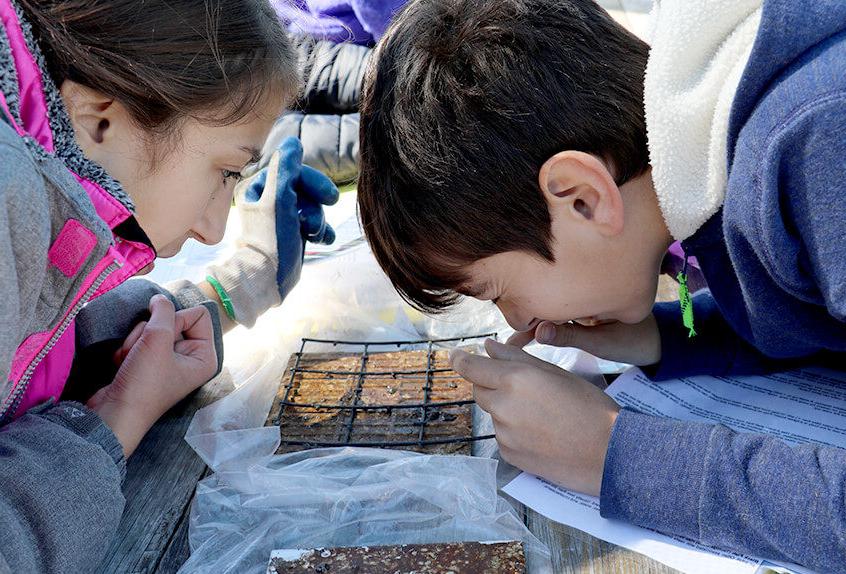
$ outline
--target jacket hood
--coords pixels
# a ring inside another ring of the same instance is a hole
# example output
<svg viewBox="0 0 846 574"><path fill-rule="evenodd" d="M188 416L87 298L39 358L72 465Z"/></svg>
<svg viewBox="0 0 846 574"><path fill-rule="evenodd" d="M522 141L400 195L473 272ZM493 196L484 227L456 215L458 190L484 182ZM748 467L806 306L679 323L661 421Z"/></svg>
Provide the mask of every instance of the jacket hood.
<svg viewBox="0 0 846 574"><path fill-rule="evenodd" d="M727 146L730 115L736 92L753 47L761 20L762 0L658 0L653 8L652 19L651 49L645 77L645 110L653 181L661 210L669 230L676 240L685 240L719 210L723 202L727 177Z"/></svg>
<svg viewBox="0 0 846 574"><path fill-rule="evenodd" d="M846 30L846 3L839 0L816 0L812 2L798 2L794 0L766 0L763 5L760 27L747 65L744 71L735 95L730 120L728 138L728 164L731 165L737 135L767 88L798 58L813 47Z"/></svg>
<svg viewBox="0 0 846 574"><path fill-rule="evenodd" d="M653 180L663 216L673 237L678 240L688 239L722 206L737 136L766 90L797 58L818 44L846 30L846 3L839 0L818 0L814 2L798 2L791 0L657 0L652 13L651 51L645 78L645 109Z"/></svg>

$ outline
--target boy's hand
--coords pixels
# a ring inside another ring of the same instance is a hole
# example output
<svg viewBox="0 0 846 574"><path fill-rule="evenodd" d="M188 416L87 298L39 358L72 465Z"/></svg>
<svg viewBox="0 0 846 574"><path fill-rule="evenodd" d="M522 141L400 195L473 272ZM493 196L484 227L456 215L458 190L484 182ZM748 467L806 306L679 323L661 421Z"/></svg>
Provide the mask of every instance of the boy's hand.
<svg viewBox="0 0 846 574"><path fill-rule="evenodd" d="M534 357L515 347L488 340L485 345L491 359L457 350L452 353L452 365L457 372L474 384L474 397L480 407L492 415L499 447L504 459L518 467L568 488L593 495L599 495L605 457L611 433L619 408L612 399L592 384L555 366Z"/></svg>
<svg viewBox="0 0 846 574"><path fill-rule="evenodd" d="M122 348L115 353L115 360L120 366L114 382L99 391L88 401L88 406L97 412L114 433L123 446L125 455L129 456L149 429L163 414L180 400L209 380L218 368L210 314L204 306L193 307L176 312L172 303L163 295L155 295L150 302L150 321L140 323L128 336Z"/></svg>
<svg viewBox="0 0 846 574"><path fill-rule="evenodd" d="M661 358L661 342L656 320L651 314L644 321L633 325L616 322L601 323L593 326L587 326L575 322L558 325L548 321L541 322L533 330L515 333L508 339L507 344L521 348L534 340L540 343L554 346L579 348L604 359L641 366L647 366L659 362Z"/></svg>

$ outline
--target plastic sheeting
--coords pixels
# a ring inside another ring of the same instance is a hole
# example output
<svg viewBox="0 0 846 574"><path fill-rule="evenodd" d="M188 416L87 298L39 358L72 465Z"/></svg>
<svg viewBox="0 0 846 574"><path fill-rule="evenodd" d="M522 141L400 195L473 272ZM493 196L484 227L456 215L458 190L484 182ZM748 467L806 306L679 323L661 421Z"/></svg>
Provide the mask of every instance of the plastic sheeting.
<svg viewBox="0 0 846 574"><path fill-rule="evenodd" d="M496 461L488 458L420 455L406 452L362 449L323 449L274 457L279 441L279 428L263 426L290 357L304 337L366 341L436 339L498 333L501 340L512 332L492 303L467 300L447 314L434 318L426 317L403 302L377 264L367 245L354 240L355 194L345 194L340 203L327 211L327 218L343 235L342 249L306 259L301 280L281 307L268 311L251 331L239 327L225 336L225 372L235 388L226 397L197 412L185 438L215 473L199 484L191 512L190 537L192 556L180 572L264 572L271 551L279 548L468 541L523 540L534 572L549 572L548 552L528 531L505 500L497 497ZM607 371L617 368L576 350L533 346L532 353L601 384L600 365ZM193 268L190 252L158 268L152 278L167 282L173 273L200 279L204 271ZM194 246L202 252L194 259L204 265L216 254L226 256L237 233L229 228L223 245L213 248ZM475 415L478 435L490 431L490 421Z"/></svg>
<svg viewBox="0 0 846 574"><path fill-rule="evenodd" d="M550 553L528 530L507 502L496 494L496 461L478 457L424 455L401 451L344 448L314 450L273 457L239 470L220 472L199 483L190 518L191 557L180 570L180 574L207 573L264 574L271 552L276 549L471 541L522 541L532 573L551 573Z"/></svg>

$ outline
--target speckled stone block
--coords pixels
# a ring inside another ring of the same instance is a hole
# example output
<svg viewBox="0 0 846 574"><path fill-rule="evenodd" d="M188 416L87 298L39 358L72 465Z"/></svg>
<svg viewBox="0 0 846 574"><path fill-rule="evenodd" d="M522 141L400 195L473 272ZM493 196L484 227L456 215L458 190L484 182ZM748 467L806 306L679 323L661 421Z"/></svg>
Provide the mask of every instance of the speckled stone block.
<svg viewBox="0 0 846 574"><path fill-rule="evenodd" d="M277 550L272 552L267 574L520 574L525 574L526 568L522 542L461 542L455 543L403 545L389 546L321 548L305 550Z"/></svg>

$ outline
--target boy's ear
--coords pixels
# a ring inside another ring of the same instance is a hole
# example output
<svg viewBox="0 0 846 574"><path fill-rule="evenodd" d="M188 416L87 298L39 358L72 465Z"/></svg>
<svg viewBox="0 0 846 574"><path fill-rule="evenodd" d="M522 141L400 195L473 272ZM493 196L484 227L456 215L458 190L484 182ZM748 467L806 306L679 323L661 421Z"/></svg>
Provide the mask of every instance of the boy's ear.
<svg viewBox="0 0 846 574"><path fill-rule="evenodd" d="M620 190L606 164L594 155L571 150L558 153L547 160L542 167L539 174L539 185L544 195L551 212L562 214L597 225L601 233L608 235L616 235L623 231L624 217L624 207Z"/></svg>
<svg viewBox="0 0 846 574"><path fill-rule="evenodd" d="M123 119L121 105L112 98L102 93L71 80L64 80L61 86L60 91L75 132L77 141L86 155L100 144L106 143L109 138L113 137L114 127Z"/></svg>

